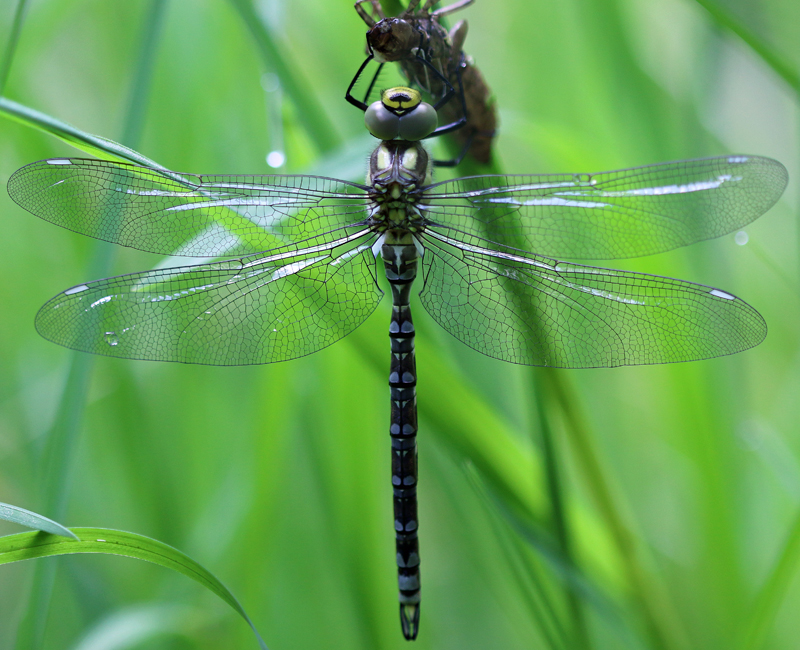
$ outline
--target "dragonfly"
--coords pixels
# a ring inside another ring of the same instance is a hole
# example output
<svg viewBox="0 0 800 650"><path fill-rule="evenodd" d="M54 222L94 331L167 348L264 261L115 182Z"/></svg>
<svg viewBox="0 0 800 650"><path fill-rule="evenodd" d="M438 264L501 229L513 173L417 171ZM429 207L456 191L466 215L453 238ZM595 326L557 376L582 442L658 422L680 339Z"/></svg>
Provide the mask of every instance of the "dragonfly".
<svg viewBox="0 0 800 650"><path fill-rule="evenodd" d="M456 166L467 152L477 161L483 164L490 163L492 141L496 131L497 121L495 106L486 82L470 57L462 51L468 28L466 20L460 21L448 32L438 20L471 4L475 0L460 0L435 11L431 10L438 0L428 0L419 8L420 0L410 0L405 10L396 17L386 17L378 0L359 0L354 7L369 28L366 35L368 55L353 79L346 93L347 101L363 110L386 62L398 62L411 85L416 85L435 99L443 124L436 129L434 135L451 133L461 147L461 153L451 161L435 161L436 166ZM365 69L374 58L380 64L367 89L363 101L354 97L351 93ZM364 7L367 3L372 7L372 16Z"/></svg>
<svg viewBox="0 0 800 650"><path fill-rule="evenodd" d="M753 307L727 291L678 279L584 265L570 260L632 257L658 253L736 231L769 210L785 190L788 174L780 162L759 156L731 155L595 173L473 176L433 183L431 158L419 141L437 128L436 110L411 88L393 88L367 110L367 126L382 140L371 154L365 184L309 175L203 176L95 159L59 158L31 163L12 174L7 186L13 201L40 218L82 234L149 252L217 259L81 283L58 294L41 308L34 323L42 337L69 348L113 357L219 365L263 364L295 359L324 349L353 331L375 310L384 294L378 283L378 256L391 291L389 386L391 401L392 486L401 629L407 640L417 637L420 618L420 565L417 506L417 376L410 290L420 275L419 300L432 319L460 341L485 355L512 363L564 368L591 368L693 361L741 352L760 343L766 335L765 321Z"/></svg>

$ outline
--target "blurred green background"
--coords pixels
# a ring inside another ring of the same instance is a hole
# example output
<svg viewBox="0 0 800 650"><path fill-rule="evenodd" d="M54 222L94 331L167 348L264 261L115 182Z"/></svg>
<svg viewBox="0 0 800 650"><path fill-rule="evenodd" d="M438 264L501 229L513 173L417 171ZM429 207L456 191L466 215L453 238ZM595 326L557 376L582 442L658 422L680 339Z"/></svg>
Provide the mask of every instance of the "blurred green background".
<svg viewBox="0 0 800 650"><path fill-rule="evenodd" d="M422 619L417 648L797 649L800 596L800 354L797 252L800 5L795 0L719 1L713 14L691 0L480 0L459 14L471 22L466 47L493 90L501 114L496 163L506 173L593 171L730 152L767 155L784 162L792 179L782 202L746 230L749 242L738 246L733 235L660 256L613 263L614 267L679 277L733 291L760 310L771 330L762 346L734 357L670 366L547 372L492 361L455 342L417 307L420 428ZM147 269L163 261L153 255L105 246L38 220L15 206L3 190L0 209L0 500L55 517L66 525L118 528L151 536L183 550L216 574L237 596L272 649L408 647L399 632L392 525L388 420L388 302L350 338L307 358L263 367L213 368L94 358L61 349L39 338L32 324L37 308L60 290L96 277ZM32 0L27 7L3 95L88 131L124 142L171 169L207 173L273 173L265 159L270 150L286 151L285 171L361 179L373 141L342 94L363 57L364 26L347 0L212 0ZM183 650L256 647L251 631L231 610L196 584L163 568L120 557L79 556L14 564L0 568L0 648ZM5 119L0 124L0 181L37 158L81 154L46 135ZM298 106L262 47L270 33L296 84L320 109ZM742 26L764 53L787 65L784 77L726 28ZM6 51L18 2L0 0L0 43ZM20 529L0 522L4 535Z"/></svg>

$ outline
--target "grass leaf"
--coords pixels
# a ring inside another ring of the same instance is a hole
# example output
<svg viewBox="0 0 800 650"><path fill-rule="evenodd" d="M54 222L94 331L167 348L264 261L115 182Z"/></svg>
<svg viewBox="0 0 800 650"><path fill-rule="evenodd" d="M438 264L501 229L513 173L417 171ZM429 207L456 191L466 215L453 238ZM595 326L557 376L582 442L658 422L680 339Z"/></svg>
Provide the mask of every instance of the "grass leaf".
<svg viewBox="0 0 800 650"><path fill-rule="evenodd" d="M36 110L6 98L0 96L0 115L29 127L42 131L59 139L67 144L93 156L123 162L130 162L159 169L164 169L161 165L132 149L107 138L87 133L67 123Z"/></svg>
<svg viewBox="0 0 800 650"><path fill-rule="evenodd" d="M161 542L135 533L101 528L72 528L74 540L43 533L23 533L0 537L0 565L37 558L84 553L94 553L125 556L153 563L180 573L196 581L223 600L246 621L253 631L262 649L267 650L266 645L243 608L223 583L204 567L179 550Z"/></svg>
<svg viewBox="0 0 800 650"><path fill-rule="evenodd" d="M36 513L19 507L4 503L0 503L0 518L32 529L56 535L78 540L78 537L68 529L54 521Z"/></svg>

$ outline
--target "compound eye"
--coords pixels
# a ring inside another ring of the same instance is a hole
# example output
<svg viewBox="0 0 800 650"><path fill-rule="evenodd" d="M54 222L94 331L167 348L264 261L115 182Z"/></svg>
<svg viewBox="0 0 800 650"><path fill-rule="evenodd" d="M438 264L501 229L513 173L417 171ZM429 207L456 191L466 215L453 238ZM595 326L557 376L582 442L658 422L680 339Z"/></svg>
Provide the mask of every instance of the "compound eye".
<svg viewBox="0 0 800 650"><path fill-rule="evenodd" d="M406 87L395 87L383 91L381 98L382 103L391 111L401 114L413 109L421 103L422 99L420 93L413 89Z"/></svg>
<svg viewBox="0 0 800 650"><path fill-rule="evenodd" d="M400 118L399 129L399 134L401 139L409 141L415 141L423 139L432 133L438 127L438 118L436 110L429 103L421 102L415 108L404 115Z"/></svg>
<svg viewBox="0 0 800 650"><path fill-rule="evenodd" d="M365 124L370 133L375 137L381 140L391 140L397 137L399 132L399 124L400 118L385 107L381 101L376 101L369 106L365 112Z"/></svg>

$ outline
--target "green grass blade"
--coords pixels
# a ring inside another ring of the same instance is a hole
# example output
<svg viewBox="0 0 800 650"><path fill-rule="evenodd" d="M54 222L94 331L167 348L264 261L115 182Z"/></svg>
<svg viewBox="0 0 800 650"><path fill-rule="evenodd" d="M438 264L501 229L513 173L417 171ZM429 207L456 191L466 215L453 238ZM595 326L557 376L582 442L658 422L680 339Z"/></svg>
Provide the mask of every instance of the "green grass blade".
<svg viewBox="0 0 800 650"><path fill-rule="evenodd" d="M70 479L73 468L75 452L83 425L85 407L95 360L93 356L82 354L71 354L66 382L58 404L58 409L53 427L49 433L40 469L41 479L43 486L42 509L60 519L66 510L70 492ZM35 568L26 615L19 626L16 644L18 650L27 650L41 647L55 576L56 565L52 563ZM112 246L104 241L95 246L89 269L102 275L109 268Z"/></svg>
<svg viewBox="0 0 800 650"><path fill-rule="evenodd" d="M76 541L42 533L23 533L0 537L0 565L37 558L84 553L93 553L124 556L142 560L173 570L196 581L223 600L246 621L253 631L262 650L268 650L266 645L248 615L233 595L216 576L182 552L164 543L138 534L102 528L72 528Z"/></svg>
<svg viewBox="0 0 800 650"><path fill-rule="evenodd" d="M211 628L217 622L215 617L189 606L172 602L154 601L149 603L118 608L95 623L71 646L71 650L132 650L145 647L147 643L153 644L166 637L190 640L193 633Z"/></svg>
<svg viewBox="0 0 800 650"><path fill-rule="evenodd" d="M132 149L107 138L87 133L75 127L41 112L0 96L0 115L29 127L39 130L55 137L81 151L97 157L124 162L130 162L159 169L164 169L161 165Z"/></svg>
<svg viewBox="0 0 800 650"><path fill-rule="evenodd" d="M561 552L569 563L574 563L572 533L566 509L565 485L562 478L560 455L550 422L544 393L541 389L542 374L535 369L530 372L534 394L531 401L535 403L543 455L553 528ZM567 588L565 594L572 621L571 631L572 641L575 646L588 650L592 647L581 602L577 593L572 588Z"/></svg>
<svg viewBox="0 0 800 650"><path fill-rule="evenodd" d="M778 612L791 581L796 575L797 566L800 559L800 515L795 520L790 530L782 552L751 609L751 614L743 627L743 633L738 637L742 639L741 650L753 650L764 647L764 642Z"/></svg>
<svg viewBox="0 0 800 650"><path fill-rule="evenodd" d="M55 421L47 440L40 468L41 480L44 486L42 509L56 518L61 518L66 510L71 490L71 475L74 465L75 451L83 426L86 403L95 359L89 355L73 354L70 359L67 379L60 397ZM0 112L10 119L49 134L78 149L95 156L163 169L160 165L126 146L105 138L84 132L62 121L13 101L0 97ZM153 0L152 7L144 24L144 35L134 79L124 133L130 144L136 144L141 133L142 116L148 96L154 61L153 53L160 29L164 0ZM56 564L50 563L35 570L27 611L18 628L16 646L19 650L42 647L55 578ZM93 277L101 277L109 274L113 257L113 247L104 242L96 242L87 272Z"/></svg>
<svg viewBox="0 0 800 650"><path fill-rule="evenodd" d="M595 499L602 518L615 543L635 602L645 623L652 646L664 650L678 646L671 632L670 617L665 610L666 602L639 558L639 546L625 521L591 440L588 429L577 402L562 373L541 369L544 380L540 385L553 393L553 401L559 404L567 424L567 430L575 457L588 486Z"/></svg>
<svg viewBox="0 0 800 650"><path fill-rule="evenodd" d="M21 31L27 4L27 0L18 0L10 33L7 41L5 50L2 61L0 61L0 96L2 96L8 78Z"/></svg>
<svg viewBox="0 0 800 650"><path fill-rule="evenodd" d="M534 567L525 553L530 554L530 547L524 544L521 539L506 523L487 491L481 478L475 470L473 465L467 465L466 474L473 488L479 496L489 516L492 528L498 540L507 563L515 568L513 575L524 597L532 620L536 621L539 631L550 650L566 650L570 647L567 632L544 584L545 580L538 567Z"/></svg>
<svg viewBox="0 0 800 650"><path fill-rule="evenodd" d="M36 513L19 507L4 503L0 503L0 518L32 529L48 533L55 535L78 540L78 537L68 529L54 521Z"/></svg>
<svg viewBox="0 0 800 650"><path fill-rule="evenodd" d="M145 27L139 52L139 59L135 69L136 73L129 94L129 98L122 141L135 147L140 140L146 117L146 107L149 96L148 90L151 86L156 54L163 26L166 4L166 0L153 0L145 19Z"/></svg>
<svg viewBox="0 0 800 650"><path fill-rule="evenodd" d="M761 39L743 23L739 21L730 13L713 0L696 0L698 4L704 8L718 25L734 33L740 38L778 75L793 89L796 94L800 96L800 77L794 67L769 46L766 42Z"/></svg>
<svg viewBox="0 0 800 650"><path fill-rule="evenodd" d="M529 520L524 520L511 511L487 483L482 486L476 484L484 498L505 521L508 527L517 533L517 540L535 550L538 554L561 581L567 584L569 589L580 596L583 601L592 607L609 622L620 638L626 642L626 647L631 644L633 637L619 610L603 589L590 578L581 567L573 563L571 559L564 556L557 544L547 533ZM579 647L583 650L584 646L576 646L573 639L564 641L568 647ZM551 613L552 620L558 620Z"/></svg>
<svg viewBox="0 0 800 650"><path fill-rule="evenodd" d="M341 144L336 131L316 97L307 91L309 84L305 83L297 67L289 58L285 49L281 50L264 24L257 14L250 0L230 0L240 14L255 40L266 66L278 76L282 87L293 104L300 122L322 152L330 152Z"/></svg>

